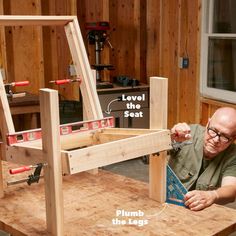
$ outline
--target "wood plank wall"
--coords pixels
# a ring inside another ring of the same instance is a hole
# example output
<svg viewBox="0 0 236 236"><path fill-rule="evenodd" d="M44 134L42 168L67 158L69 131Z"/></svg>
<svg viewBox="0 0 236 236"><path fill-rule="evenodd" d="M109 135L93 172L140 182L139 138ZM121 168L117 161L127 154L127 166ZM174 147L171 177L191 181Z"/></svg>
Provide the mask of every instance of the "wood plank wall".
<svg viewBox="0 0 236 236"><path fill-rule="evenodd" d="M154 65L148 69L148 76L152 73L156 73L160 76L166 77L169 79L168 114L168 127L171 127L174 123L185 121L189 123L195 123L199 121L199 73L199 52L200 48L199 41L199 33L201 2L196 0L189 2L188 0L168 1L163 0L161 1L149 0L147 5L148 19L147 25L149 26L147 33L148 41L147 60L152 62L156 60L157 65L156 70L153 71ZM179 57L189 57L189 68L185 69L179 68Z"/></svg>
<svg viewBox="0 0 236 236"><path fill-rule="evenodd" d="M85 23L93 21L109 21L110 25L109 37L114 49L105 47L102 53L102 63L114 65L115 69L111 71L104 71L103 80L110 81L115 76L125 75L139 80L144 83L148 83L149 76L160 76L169 78L168 117L168 128L175 123L185 121L189 123L205 122L213 109L211 104L202 101L199 92L199 72L200 32L201 0L103 0L99 1L91 0L26 0L22 1L10 0L0 0L0 11L4 14L31 14L54 15L77 15L91 64L94 64L94 45L89 45L86 38ZM44 27L43 29L35 27L14 27L1 30L0 38L1 42L0 64L7 72L7 81L30 79L31 83L29 91L37 94L39 87L51 87L49 80L69 78L68 65L72 63L63 29L56 27ZM66 86L59 89L62 96L67 99L78 99L78 85ZM179 68L179 57L189 57L189 68L185 69Z"/></svg>
<svg viewBox="0 0 236 236"><path fill-rule="evenodd" d="M44 87L44 72L42 44L42 30L40 27L26 26L28 27L16 26L14 27L6 27L5 31L6 47L7 69L7 76L8 82L19 81L23 78L31 82L27 90L34 91L38 91L38 87ZM22 15L26 14L37 15L41 13L41 9L40 0L27 0L25 1L3 1L3 8L4 14L9 15ZM19 88L18 91L22 90L22 88Z"/></svg>
<svg viewBox="0 0 236 236"><path fill-rule="evenodd" d="M54 26L50 27L43 27L43 37L44 41L43 45L44 57L44 65L45 71L44 75L45 79L45 87L49 87L54 89L58 89L62 99L77 100L79 99L79 88L78 83L73 83L61 86L49 84L49 81L52 81L60 79L70 79L71 77L69 73L69 65L73 64L65 32L63 27ZM42 1L42 15L77 15L77 9L76 0L51 0L49 1Z"/></svg>
<svg viewBox="0 0 236 236"><path fill-rule="evenodd" d="M126 76L137 79L144 83L147 82L146 71L146 6L145 1L129 0L120 0L122 1L110 0L110 23L112 27L112 31L111 35L114 48L113 52L111 55L111 64L115 65L115 70L110 74L113 76L117 76L121 75Z"/></svg>

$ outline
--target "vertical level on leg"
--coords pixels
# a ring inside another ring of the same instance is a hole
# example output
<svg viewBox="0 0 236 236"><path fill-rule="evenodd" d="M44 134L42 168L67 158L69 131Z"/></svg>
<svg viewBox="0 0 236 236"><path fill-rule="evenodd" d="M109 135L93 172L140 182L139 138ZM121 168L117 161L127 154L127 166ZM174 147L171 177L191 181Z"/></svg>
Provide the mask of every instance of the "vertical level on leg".
<svg viewBox="0 0 236 236"><path fill-rule="evenodd" d="M168 79L160 77L150 77L150 129L167 129L167 116L168 86ZM150 155L149 168L149 197L159 202L164 203L166 199L166 174L167 156L166 152L161 152L159 156L155 155Z"/></svg>
<svg viewBox="0 0 236 236"><path fill-rule="evenodd" d="M64 226L63 200L62 181L62 172L60 150L60 144L59 121L59 113L58 92L54 90L48 89L40 89L40 105L41 117L42 139L43 154L45 158L45 161L48 165L44 169L45 193L46 209L46 213L47 229L51 235L55 235L60 236L64 234L63 230Z"/></svg>

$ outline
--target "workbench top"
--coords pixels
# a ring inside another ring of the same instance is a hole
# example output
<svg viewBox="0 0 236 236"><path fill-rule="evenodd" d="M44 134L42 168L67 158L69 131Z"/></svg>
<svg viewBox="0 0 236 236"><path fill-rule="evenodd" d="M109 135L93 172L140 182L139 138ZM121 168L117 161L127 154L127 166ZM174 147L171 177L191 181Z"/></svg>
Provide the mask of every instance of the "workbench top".
<svg viewBox="0 0 236 236"><path fill-rule="evenodd" d="M85 172L70 176L63 177L64 210L65 222L65 235L71 236L94 235L124 235L143 236L147 235L186 236L192 235L196 236L221 235L227 235L235 229L236 221L236 210L217 205L214 205L200 212L193 212L183 207L169 204L161 204L148 198L148 184L102 170L101 169L97 175L93 175ZM46 228L45 218L44 185L42 179L40 183L29 186L26 184L15 185L7 188L5 198L0 200L0 228L13 232L22 233L16 235L48 235L45 230ZM130 214L132 216L124 216ZM114 224L120 222L120 224Z"/></svg>
<svg viewBox="0 0 236 236"><path fill-rule="evenodd" d="M113 84L113 88L107 88L101 89L97 89L97 93L100 94L118 93L134 92L139 91L137 92L147 91L149 89L149 85L147 84L141 84L137 86L123 86L115 84Z"/></svg>
<svg viewBox="0 0 236 236"><path fill-rule="evenodd" d="M24 106L35 105L39 105L39 96L37 95L32 94L28 93L25 94L27 95L20 97L18 97L11 99L8 100L9 102L10 107L21 106L21 107Z"/></svg>

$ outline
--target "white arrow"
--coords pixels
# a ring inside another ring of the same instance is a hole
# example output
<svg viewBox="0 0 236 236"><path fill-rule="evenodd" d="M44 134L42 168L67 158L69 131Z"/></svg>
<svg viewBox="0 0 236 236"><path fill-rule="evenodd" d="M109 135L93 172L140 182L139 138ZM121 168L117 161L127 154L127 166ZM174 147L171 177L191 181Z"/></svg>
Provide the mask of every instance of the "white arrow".
<svg viewBox="0 0 236 236"><path fill-rule="evenodd" d="M119 100L119 98L115 98L117 99L112 100L108 103L107 110L103 112L107 113L105 114L110 114L112 110L110 108L111 104L114 102Z"/></svg>

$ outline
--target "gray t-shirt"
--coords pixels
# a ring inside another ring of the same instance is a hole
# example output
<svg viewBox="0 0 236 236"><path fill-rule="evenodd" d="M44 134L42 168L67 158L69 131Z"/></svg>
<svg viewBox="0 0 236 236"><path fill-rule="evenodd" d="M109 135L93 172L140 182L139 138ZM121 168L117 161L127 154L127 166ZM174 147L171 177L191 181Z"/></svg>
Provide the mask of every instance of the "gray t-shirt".
<svg viewBox="0 0 236 236"><path fill-rule="evenodd" d="M211 160L205 160L203 157L203 141L204 137L205 127L198 125L190 125L192 140L193 144L185 146L180 150L176 152L172 151L170 155L169 164L170 166L188 190L196 189L201 190L210 190L215 189L221 186L222 178L226 176L232 176L236 177L236 144L232 144L225 150L216 156Z"/></svg>

